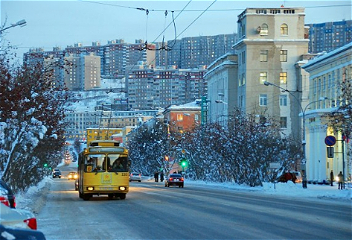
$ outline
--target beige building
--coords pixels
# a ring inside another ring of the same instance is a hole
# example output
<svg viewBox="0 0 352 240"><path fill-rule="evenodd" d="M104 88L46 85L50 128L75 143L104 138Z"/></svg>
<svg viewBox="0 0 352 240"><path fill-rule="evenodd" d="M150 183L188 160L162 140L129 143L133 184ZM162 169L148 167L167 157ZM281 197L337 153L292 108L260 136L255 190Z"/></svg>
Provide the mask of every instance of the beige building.
<svg viewBox="0 0 352 240"><path fill-rule="evenodd" d="M66 87L70 90L77 91L84 90L88 90L100 87L101 83L101 79L100 75L101 67L100 57L96 56L91 52L90 55L70 54L63 59L73 64L67 66L67 70L64 74L64 80Z"/></svg>
<svg viewBox="0 0 352 240"><path fill-rule="evenodd" d="M304 24L305 14L303 8L247 8L238 17L238 42L233 46L238 56L238 78L237 99L238 105L245 113L252 113L264 117L274 118L280 125L283 132L286 136L293 134L296 139L300 138L301 132L299 114L301 111L301 92L309 89L301 89L300 78L300 73L296 68L296 63L300 60L301 56L308 52L308 41ZM271 83L271 86L264 85L265 81Z"/></svg>
<svg viewBox="0 0 352 240"><path fill-rule="evenodd" d="M101 84L100 72L101 70L101 61L99 56L95 56L92 52L90 55L84 56L84 64L83 68L84 72L84 90L89 90L95 88L99 88Z"/></svg>
<svg viewBox="0 0 352 240"><path fill-rule="evenodd" d="M330 178L330 173L332 169L335 175L343 170L345 178L351 179L351 154L347 154L351 149L351 145L352 141L347 142L343 140L341 133L336 132L330 127L326 114L336 109L341 104L340 99L341 91L339 84L343 81L352 81L352 43L349 44L323 55L318 56L301 67L309 73L309 107L308 104L304 115L306 130L306 136L307 176L308 180L321 182ZM328 136L334 136L337 141L332 147L334 153L332 157L327 154L327 146L324 139Z"/></svg>

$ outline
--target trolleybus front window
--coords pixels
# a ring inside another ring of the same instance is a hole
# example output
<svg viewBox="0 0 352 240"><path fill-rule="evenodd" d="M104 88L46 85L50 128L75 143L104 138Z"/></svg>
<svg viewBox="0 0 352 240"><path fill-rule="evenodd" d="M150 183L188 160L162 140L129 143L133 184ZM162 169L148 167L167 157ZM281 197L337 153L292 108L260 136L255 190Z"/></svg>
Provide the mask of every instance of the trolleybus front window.
<svg viewBox="0 0 352 240"><path fill-rule="evenodd" d="M87 156L86 155L85 162L85 172L92 172L103 171L102 167L105 155L101 154L91 154Z"/></svg>
<svg viewBox="0 0 352 240"><path fill-rule="evenodd" d="M109 166L109 172L124 172L128 171L127 158L128 157L124 157L119 154L109 154L109 158L111 159L111 166Z"/></svg>

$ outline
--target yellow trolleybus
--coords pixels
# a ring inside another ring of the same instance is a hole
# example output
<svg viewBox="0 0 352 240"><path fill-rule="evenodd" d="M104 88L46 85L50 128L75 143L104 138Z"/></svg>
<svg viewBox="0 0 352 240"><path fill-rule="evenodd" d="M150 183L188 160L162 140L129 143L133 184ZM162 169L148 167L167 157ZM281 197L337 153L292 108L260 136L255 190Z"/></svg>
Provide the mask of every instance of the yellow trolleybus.
<svg viewBox="0 0 352 240"><path fill-rule="evenodd" d="M96 140L90 142L88 147L80 153L78 163L78 170L79 174L78 185L79 197L85 200L89 200L94 195L108 195L109 198L117 197L124 200L129 190L129 170L130 162L128 159L128 149L119 146L119 142L111 140Z"/></svg>

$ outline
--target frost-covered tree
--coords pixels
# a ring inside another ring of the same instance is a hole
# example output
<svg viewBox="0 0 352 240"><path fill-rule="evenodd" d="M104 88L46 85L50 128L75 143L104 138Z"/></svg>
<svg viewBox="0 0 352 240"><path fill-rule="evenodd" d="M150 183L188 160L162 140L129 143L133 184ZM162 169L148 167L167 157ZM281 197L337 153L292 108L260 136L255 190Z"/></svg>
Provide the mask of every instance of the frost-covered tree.
<svg viewBox="0 0 352 240"><path fill-rule="evenodd" d="M48 65L46 66L39 62L33 65L25 65L21 66L12 64L9 58L10 54L6 51L0 51L0 121L1 125L0 144L0 174L1 178L8 182L15 190L23 190L30 186L39 182L43 177L49 173L48 168L44 168L44 164L51 166L56 166L62 156L61 152L64 141L63 135L64 131L64 105L67 98L67 94L62 87L55 84L53 76L54 67Z"/></svg>
<svg viewBox="0 0 352 240"><path fill-rule="evenodd" d="M132 170L141 172L144 174L151 174L157 171L161 168L165 167L164 158L168 151L168 142L167 131L164 124L159 121L154 121L152 125L144 125L140 126L136 129L130 134L127 146L128 146L131 165Z"/></svg>

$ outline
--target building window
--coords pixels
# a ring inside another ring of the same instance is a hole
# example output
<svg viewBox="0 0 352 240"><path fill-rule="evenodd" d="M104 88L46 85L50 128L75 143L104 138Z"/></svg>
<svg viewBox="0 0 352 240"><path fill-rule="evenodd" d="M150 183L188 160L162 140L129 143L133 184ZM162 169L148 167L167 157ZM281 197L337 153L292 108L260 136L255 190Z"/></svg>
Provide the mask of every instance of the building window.
<svg viewBox="0 0 352 240"><path fill-rule="evenodd" d="M260 75L260 83L263 84L264 84L265 81L267 81L267 72L261 72Z"/></svg>
<svg viewBox="0 0 352 240"><path fill-rule="evenodd" d="M287 62L287 50L280 50L280 62Z"/></svg>
<svg viewBox="0 0 352 240"><path fill-rule="evenodd" d="M260 35L268 35L268 25L264 23L264 24L261 25L260 31Z"/></svg>
<svg viewBox="0 0 352 240"><path fill-rule="evenodd" d="M280 100L279 98L280 106L287 106L287 95L280 95Z"/></svg>
<svg viewBox="0 0 352 240"><path fill-rule="evenodd" d="M288 25L286 24L282 24L280 28L281 34L282 35L288 35Z"/></svg>
<svg viewBox="0 0 352 240"><path fill-rule="evenodd" d="M260 53L260 62L267 62L268 60L268 50L261 50Z"/></svg>
<svg viewBox="0 0 352 240"><path fill-rule="evenodd" d="M267 106L267 94L260 94L259 99L259 105L262 106Z"/></svg>
<svg viewBox="0 0 352 240"><path fill-rule="evenodd" d="M287 117L280 117L280 128L287 128Z"/></svg>
<svg viewBox="0 0 352 240"><path fill-rule="evenodd" d="M183 121L183 115L181 114L177 114L177 121Z"/></svg>
<svg viewBox="0 0 352 240"><path fill-rule="evenodd" d="M287 72L281 72L280 75L280 83L282 84L286 84L287 82Z"/></svg>

